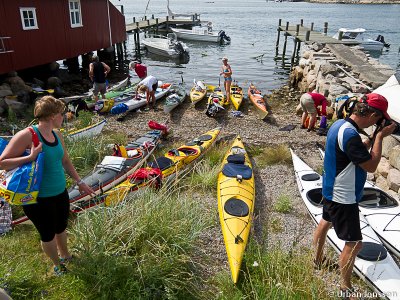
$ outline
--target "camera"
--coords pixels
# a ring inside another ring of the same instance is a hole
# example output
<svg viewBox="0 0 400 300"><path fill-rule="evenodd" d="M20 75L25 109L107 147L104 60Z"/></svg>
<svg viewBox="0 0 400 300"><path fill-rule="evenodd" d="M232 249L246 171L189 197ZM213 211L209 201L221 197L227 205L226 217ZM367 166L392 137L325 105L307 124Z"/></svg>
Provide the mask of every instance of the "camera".
<svg viewBox="0 0 400 300"><path fill-rule="evenodd" d="M400 124L397 122L393 120L389 120L385 119L383 127L385 127L390 125L395 122L396 126L393 132L391 133L395 135L400 135Z"/></svg>

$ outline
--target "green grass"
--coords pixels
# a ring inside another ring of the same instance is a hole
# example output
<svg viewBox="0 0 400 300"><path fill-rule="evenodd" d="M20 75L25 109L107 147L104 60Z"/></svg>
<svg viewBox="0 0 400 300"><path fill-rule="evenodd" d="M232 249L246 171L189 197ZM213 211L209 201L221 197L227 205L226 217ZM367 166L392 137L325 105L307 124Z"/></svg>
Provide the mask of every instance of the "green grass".
<svg viewBox="0 0 400 300"><path fill-rule="evenodd" d="M221 291L216 299L252 299L256 300L271 299L329 299L327 291L322 288L325 284L319 276L315 276L313 269L311 254L307 252L303 252L294 250L287 253L277 248L273 249L268 249L263 245L258 243L252 238L245 252L244 262L242 264L240 279L237 285L233 286L227 275L222 273L216 279Z"/></svg>
<svg viewBox="0 0 400 300"><path fill-rule="evenodd" d="M288 213L292 210L293 206L291 198L288 195L284 194L280 194L273 207L276 212L284 213Z"/></svg>
<svg viewBox="0 0 400 300"><path fill-rule="evenodd" d="M290 164L291 162L291 157L290 152L287 146L282 144L278 145L264 148L263 151L258 154L255 158L256 163L259 168L264 168L267 166L278 164Z"/></svg>

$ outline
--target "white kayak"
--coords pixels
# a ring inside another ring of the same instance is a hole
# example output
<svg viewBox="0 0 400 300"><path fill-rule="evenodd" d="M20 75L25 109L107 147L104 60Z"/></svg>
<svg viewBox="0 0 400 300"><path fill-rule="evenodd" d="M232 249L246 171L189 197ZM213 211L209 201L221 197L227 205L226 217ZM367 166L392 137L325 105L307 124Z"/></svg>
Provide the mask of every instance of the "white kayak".
<svg viewBox="0 0 400 300"><path fill-rule="evenodd" d="M390 254L382 244L379 238L371 227L366 219L360 213L360 222L363 239L363 248L357 256L354 265L354 271L369 285L378 293L386 295L388 299L400 299L400 270ZM294 167L297 184L302 198L307 208L307 209L315 224L318 224L322 217L322 206L321 202L322 196L322 177L314 171L291 150L291 153ZM327 239L333 248L340 253L346 243L338 238L333 228L328 231Z"/></svg>
<svg viewBox="0 0 400 300"><path fill-rule="evenodd" d="M371 226L385 246L395 255L400 258L400 207L397 201L371 182L367 181L364 187L364 191L363 196L359 204L359 208L361 213L367 220L370 226ZM320 153L322 158L324 155L324 151L319 148Z"/></svg>
<svg viewBox="0 0 400 300"><path fill-rule="evenodd" d="M139 108L146 105L147 103L145 94L136 94L138 95L132 97L128 101L118 104L120 105L115 106L111 109L111 113L114 114L119 114L131 111ZM158 86L155 93L155 99L158 100L163 97L169 92L171 88L171 84L167 83L161 84L163 83L159 81Z"/></svg>

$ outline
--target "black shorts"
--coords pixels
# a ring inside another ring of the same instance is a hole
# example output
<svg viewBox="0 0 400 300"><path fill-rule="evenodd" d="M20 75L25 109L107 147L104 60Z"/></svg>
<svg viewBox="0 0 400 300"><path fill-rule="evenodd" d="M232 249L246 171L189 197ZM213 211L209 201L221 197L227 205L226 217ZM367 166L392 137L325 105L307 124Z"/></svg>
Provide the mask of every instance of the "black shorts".
<svg viewBox="0 0 400 300"><path fill-rule="evenodd" d="M64 192L58 195L50 197L38 197L36 204L22 206L26 215L32 222L40 234L41 241L45 242L49 242L53 240L56 234L59 234L65 231L67 227L69 214L69 195L66 189Z"/></svg>
<svg viewBox="0 0 400 300"><path fill-rule="evenodd" d="M152 89L154 92L155 93L158 87L158 80L156 83L152 85Z"/></svg>
<svg viewBox="0 0 400 300"><path fill-rule="evenodd" d="M362 241L362 236L360 227L360 223L358 203L352 204L343 204L327 200L323 197L323 211L322 218L326 221L331 222L337 235L339 239L350 242Z"/></svg>

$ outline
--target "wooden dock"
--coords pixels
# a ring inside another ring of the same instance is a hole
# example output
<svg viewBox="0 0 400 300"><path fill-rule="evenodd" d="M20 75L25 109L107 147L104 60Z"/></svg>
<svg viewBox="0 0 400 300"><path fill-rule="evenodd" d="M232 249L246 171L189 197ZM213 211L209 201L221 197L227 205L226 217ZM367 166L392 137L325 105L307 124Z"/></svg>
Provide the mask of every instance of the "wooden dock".
<svg viewBox="0 0 400 300"><path fill-rule="evenodd" d="M291 63L292 67L296 56L297 58L299 53L301 42L308 44L312 43L329 44L354 45L359 45L360 42L352 40L342 40L340 35L338 40L327 35L328 27L328 23L326 22L324 23L323 32L315 31L313 22L310 27L305 27L303 24L303 20L301 19L299 24L290 26L288 21L285 26L282 25L282 21L283 20L279 19L278 28L278 35L276 45L276 57L278 57L279 51L280 32L284 32L284 42L282 56L282 60L284 60L286 54L287 38L288 36L293 37L294 45L293 53L291 59Z"/></svg>
<svg viewBox="0 0 400 300"><path fill-rule="evenodd" d="M183 25L194 26L200 24L200 19L198 15L194 14L191 18L184 18L180 19L168 16L159 18L154 18L153 14L151 18L144 17L144 20L136 21L135 17L132 23L126 25L126 32L131 33L137 30L148 30L153 29L157 30L159 26L166 25L167 28L170 25Z"/></svg>

